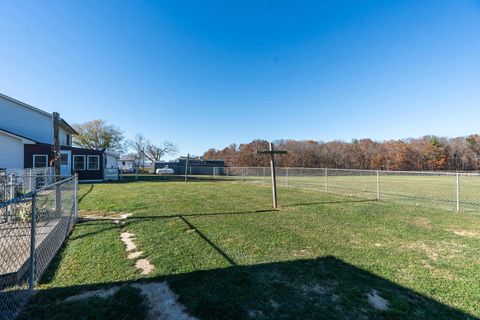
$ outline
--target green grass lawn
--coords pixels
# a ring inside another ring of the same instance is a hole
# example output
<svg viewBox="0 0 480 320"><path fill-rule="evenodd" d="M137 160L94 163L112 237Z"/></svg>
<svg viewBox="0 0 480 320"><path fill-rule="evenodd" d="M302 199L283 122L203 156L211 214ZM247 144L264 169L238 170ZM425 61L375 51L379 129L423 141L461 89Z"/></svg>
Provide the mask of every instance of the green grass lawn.
<svg viewBox="0 0 480 320"><path fill-rule="evenodd" d="M142 281L166 281L190 314L201 319L469 319L480 318L480 217L415 206L400 205L386 201L375 201L299 189L279 189L280 209L271 210L271 189L250 183L192 182L139 182L81 185L79 209L91 212L112 212L133 213L123 228L105 220L77 224L70 239L57 256L40 284L40 290L22 317L26 319L69 319L73 317L89 319L146 319L146 307L138 290L127 286L114 296L105 299L93 298L80 303L62 302L66 297L82 291ZM155 268L150 275L141 275L127 257L119 237L121 230L136 234L136 243ZM377 310L369 303L367 294L374 290L389 303L386 311Z"/></svg>

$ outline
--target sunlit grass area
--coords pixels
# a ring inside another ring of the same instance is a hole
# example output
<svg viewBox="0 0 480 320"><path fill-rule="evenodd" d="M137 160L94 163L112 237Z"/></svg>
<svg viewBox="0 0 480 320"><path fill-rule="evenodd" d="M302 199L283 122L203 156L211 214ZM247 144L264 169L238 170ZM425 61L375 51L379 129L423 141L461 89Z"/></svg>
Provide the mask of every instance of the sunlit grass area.
<svg viewBox="0 0 480 320"><path fill-rule="evenodd" d="M99 316L89 306L89 301L100 309L106 320L110 310L125 300L132 301L131 306L110 318L142 319L147 317L141 294L129 285L113 296L103 299L93 298L77 303L61 301L78 292L145 281L166 281L190 314L201 319L356 319L360 318L391 319L464 319L480 317L480 308L477 302L480 291L480 220L478 216L381 201L374 201L307 190L280 188L279 193L280 209L271 210L271 188L251 184L197 181L189 183L179 182L140 182L82 185L80 192L80 208L83 215L94 214L104 216L132 213L123 226L109 221L93 221L77 224L70 239L58 255L41 283L40 290L23 316L30 319L68 319L77 314L89 319ZM147 275L140 274L127 256L120 238L120 232L132 233L144 259L148 259L155 268ZM375 306L375 297L386 303L384 307Z"/></svg>

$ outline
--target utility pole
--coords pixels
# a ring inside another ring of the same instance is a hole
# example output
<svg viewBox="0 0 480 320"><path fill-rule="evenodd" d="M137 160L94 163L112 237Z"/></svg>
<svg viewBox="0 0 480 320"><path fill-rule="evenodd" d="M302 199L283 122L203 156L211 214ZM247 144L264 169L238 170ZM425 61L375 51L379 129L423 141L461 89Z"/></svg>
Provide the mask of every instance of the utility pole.
<svg viewBox="0 0 480 320"><path fill-rule="evenodd" d="M53 156L54 170L56 178L56 182L60 181L60 174L61 176L60 167L61 162L60 159L60 152L59 133L59 129L60 117L59 113L55 112L53 112Z"/></svg>
<svg viewBox="0 0 480 320"><path fill-rule="evenodd" d="M187 156L185 168L185 182L189 181L188 180L188 173L189 157L190 157L188 153Z"/></svg>
<svg viewBox="0 0 480 320"><path fill-rule="evenodd" d="M58 183L61 179L61 174L60 165L61 167L60 151L59 132L60 114L56 112L53 112L53 158L54 164L55 180L57 183L55 187L55 203L56 213L60 212L61 208L61 193L60 186Z"/></svg>
<svg viewBox="0 0 480 320"><path fill-rule="evenodd" d="M275 162L274 155L277 154L287 154L287 151L283 150L275 151L274 148L273 143L269 142L269 150L267 151L263 151L257 150L258 155L259 154L268 154L270 157L271 174L272 184L272 186L273 208L277 208L278 206L277 194L276 181Z"/></svg>

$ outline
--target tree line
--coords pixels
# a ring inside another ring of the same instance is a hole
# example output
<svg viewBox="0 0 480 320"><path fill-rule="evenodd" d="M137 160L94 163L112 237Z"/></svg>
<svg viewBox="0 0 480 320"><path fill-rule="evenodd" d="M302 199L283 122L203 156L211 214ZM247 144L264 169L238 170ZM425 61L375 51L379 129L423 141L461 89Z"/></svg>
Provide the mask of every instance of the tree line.
<svg viewBox="0 0 480 320"><path fill-rule="evenodd" d="M473 171L480 170L480 137L477 133L466 137L460 137L450 138L434 136L427 136L402 140L375 141L370 139L355 139L349 142L335 140L327 142L308 140L301 141L293 140L280 140L274 141L276 149L286 150L289 154L276 157L277 166L288 167L307 167L316 168L320 167L358 169L424 171L442 170L453 171ZM206 159L224 159L227 166L269 166L269 160L266 156L256 154L256 150L264 150L268 148L268 141L258 139L241 145L233 144L220 150L210 149L203 154Z"/></svg>

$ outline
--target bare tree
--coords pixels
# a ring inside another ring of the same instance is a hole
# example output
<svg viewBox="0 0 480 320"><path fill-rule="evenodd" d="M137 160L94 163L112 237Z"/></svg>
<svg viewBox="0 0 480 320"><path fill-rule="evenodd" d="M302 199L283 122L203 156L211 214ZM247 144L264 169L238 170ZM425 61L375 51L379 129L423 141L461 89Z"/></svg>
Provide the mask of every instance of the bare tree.
<svg viewBox="0 0 480 320"><path fill-rule="evenodd" d="M136 134L135 138L130 143L135 151L140 162L144 165L145 160L147 159L152 162L159 161L166 155L172 155L177 153L178 149L176 145L172 142L166 141L158 145L154 143L149 139L142 134Z"/></svg>
<svg viewBox="0 0 480 320"><path fill-rule="evenodd" d="M172 155L178 153L178 149L176 145L173 143L168 141L164 141L161 145L157 145L153 143L149 140L147 139L145 154L146 158L153 162L158 161L160 161L163 156L168 155Z"/></svg>
<svg viewBox="0 0 480 320"><path fill-rule="evenodd" d="M142 165L142 166L144 170L146 156L145 155L145 151L147 147L147 144L148 140L144 135L140 134L136 134L133 140L129 142L129 143L134 150L135 152L136 157L138 160Z"/></svg>

